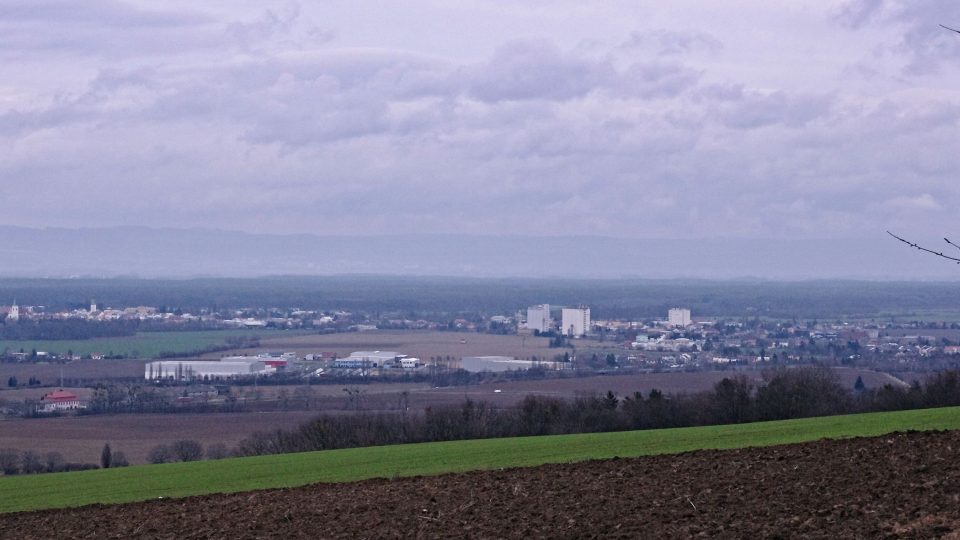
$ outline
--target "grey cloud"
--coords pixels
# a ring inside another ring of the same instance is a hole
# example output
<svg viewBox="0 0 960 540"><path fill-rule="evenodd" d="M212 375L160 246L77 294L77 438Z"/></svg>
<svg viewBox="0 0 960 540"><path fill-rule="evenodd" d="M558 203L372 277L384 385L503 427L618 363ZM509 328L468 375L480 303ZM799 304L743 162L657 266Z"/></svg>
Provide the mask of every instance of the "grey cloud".
<svg viewBox="0 0 960 540"><path fill-rule="evenodd" d="M115 57L127 57L160 52L169 52L173 46L179 49L214 46L217 42L214 36L203 33L201 29L215 24L215 19L194 9L144 9L120 1L98 0L77 3L63 0L41 0L35 1L11 0L0 3L0 58L21 59L26 55L42 55L46 51L62 51L71 55L93 55Z"/></svg>
<svg viewBox="0 0 960 540"><path fill-rule="evenodd" d="M33 23L44 25L65 23L74 24L84 24L103 27L138 27L142 28L195 25L211 22L210 17L194 11L178 11L150 10L134 7L127 3L109 0L99 0L79 3L66 0L5 0L0 6L0 20L6 25Z"/></svg>
<svg viewBox="0 0 960 540"><path fill-rule="evenodd" d="M742 99L720 107L720 118L724 125L736 129L751 129L778 124L793 128L800 127L829 113L832 103L831 97L823 95L792 95L782 91L770 93L756 93L745 94Z"/></svg>
<svg viewBox="0 0 960 540"><path fill-rule="evenodd" d="M679 64L662 62L642 63L638 62L631 65L623 73L618 84L619 88L624 94L648 99L657 98L673 97L693 87L701 76L699 72Z"/></svg>
<svg viewBox="0 0 960 540"><path fill-rule="evenodd" d="M837 19L841 22L852 27L857 28L877 17L884 6L886 0L852 0L843 5L837 15Z"/></svg>
<svg viewBox="0 0 960 540"><path fill-rule="evenodd" d="M680 64L660 61L634 64L619 72L608 62L565 52L550 42L513 42L500 48L483 64L459 65L440 58L389 50L332 48L290 52L215 65L102 70L83 92L46 107L0 114L0 132L21 134L57 125L93 121L108 125L131 121L169 123L207 118L211 121L229 121L252 143L277 143L297 147L385 133L407 133L427 129L446 129L455 124L482 130L495 123L500 131L528 117L551 118L554 112L531 105L520 108L509 107L510 102L539 101L564 101L600 91L622 98L660 99L674 97L696 84L699 74ZM489 105L490 109L473 111L462 102L464 95ZM285 15L281 26L291 24L299 17L295 11Z"/></svg>
<svg viewBox="0 0 960 540"><path fill-rule="evenodd" d="M879 50L895 53L906 59L903 72L914 75L938 73L944 64L957 64L960 59L960 36L938 26L942 24L956 28L960 25L960 5L950 0L853 0L845 5L838 18L843 23L858 29L867 24L883 25L899 32L899 39L893 38Z"/></svg>
<svg viewBox="0 0 960 540"><path fill-rule="evenodd" d="M542 42L514 42L499 48L489 62L466 69L467 94L486 103L513 100L556 100L561 101L583 97L594 91L609 91L619 95L649 99L675 96L693 86L700 76L698 72L679 63L654 60L633 62L624 69L618 69L609 59L599 59L562 52L554 43Z"/></svg>
<svg viewBox="0 0 960 540"><path fill-rule="evenodd" d="M197 51L229 53L235 49L250 53L265 53L279 43L281 48L307 48L327 43L335 37L332 31L322 29L300 15L299 4L292 3L280 9L266 9L257 18L223 21L193 7L170 7L163 9L145 9L128 3L110 0L93 0L81 3L58 0L42 0L37 2L11 1L0 4L0 54L18 58L25 54L39 55L47 51L64 51L72 55L87 55L114 58L134 58L146 55L163 56Z"/></svg>
<svg viewBox="0 0 960 540"><path fill-rule="evenodd" d="M236 21L228 24L225 29L225 34L238 43L244 51L257 51L262 45L278 38L288 40L288 44L294 45L300 48L320 45L332 41L335 37L335 32L323 29L302 18L300 6L295 4L290 4L279 10L267 9L254 19L249 21Z"/></svg>
<svg viewBox="0 0 960 540"><path fill-rule="evenodd" d="M621 44L620 48L628 52L637 52L650 51L657 55L677 55L698 52L716 53L723 49L723 42L716 37L706 32L683 32L661 29L647 32L633 32L628 40Z"/></svg>
<svg viewBox="0 0 960 540"><path fill-rule="evenodd" d="M738 26L737 36L724 25L675 19L670 31L576 27L583 36L543 24L543 39L530 40L531 29L501 28L487 19L476 24L491 31L444 43L435 35L407 36L387 25L367 34L366 24L306 2L298 13L267 5L245 12L223 11L213 21L145 33L119 28L101 37L73 35L93 51L130 38L128 56L89 56L87 51L16 49L21 59L11 64L17 83L0 82L0 213L25 224L118 224L205 226L281 232L365 233L443 231L546 234L594 233L630 236L730 236L863 235L904 222L930 231L945 226L960 198L952 178L960 167L955 138L960 102L950 91L956 79L946 72L942 84L920 87L846 84L854 79L819 61L804 65L783 61L778 50L753 51L761 39ZM886 4L859 13L861 31L843 33L846 57L869 54L876 25L898 25ZM824 7L817 37L783 35L784 49L806 51L808 40L836 38L834 14ZM22 208L25 199L68 210L41 217ZM313 19L328 24L334 39L311 35ZM194 41L182 45L169 37L190 34ZM34 78L50 73L48 86L35 86ZM722 48L697 33L714 32ZM481 37L487 40L473 48L456 48ZM37 43L56 39L53 31L36 37ZM41 32L24 22L19 33Z"/></svg>
<svg viewBox="0 0 960 540"><path fill-rule="evenodd" d="M286 34L290 32L300 14L299 6L293 5L278 13L269 9L264 11L256 20L249 22L235 22L228 24L225 30L227 34L248 46L251 42L259 42L279 34Z"/></svg>
<svg viewBox="0 0 960 540"><path fill-rule="evenodd" d="M494 54L490 61L468 70L469 94L482 101L493 102L509 100L552 99L565 100L584 96L596 87L606 84L615 77L615 70L610 64L578 57L562 52L555 44L544 41L515 41L499 48Z"/></svg>
<svg viewBox="0 0 960 540"><path fill-rule="evenodd" d="M745 92L743 84L707 84L699 87L692 97L697 102L710 102L714 101L718 102L737 101L743 99Z"/></svg>

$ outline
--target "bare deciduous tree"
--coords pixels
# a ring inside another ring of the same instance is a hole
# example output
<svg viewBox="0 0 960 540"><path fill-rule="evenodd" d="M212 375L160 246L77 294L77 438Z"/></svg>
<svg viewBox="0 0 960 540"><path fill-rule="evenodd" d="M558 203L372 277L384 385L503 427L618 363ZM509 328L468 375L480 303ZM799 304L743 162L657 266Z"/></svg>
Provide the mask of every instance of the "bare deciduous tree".
<svg viewBox="0 0 960 540"><path fill-rule="evenodd" d="M889 231L886 232L894 238L906 244L911 247L954 262L960 265L960 258L947 255L941 251L939 251L925 247L901 237ZM960 250L960 245L953 242L944 236L944 241L948 244Z"/></svg>
<svg viewBox="0 0 960 540"><path fill-rule="evenodd" d="M44 472L45 468L44 463L39 454L30 450L28 450L23 452L21 460L21 469L24 474L35 474Z"/></svg>
<svg viewBox="0 0 960 540"><path fill-rule="evenodd" d="M125 467L129 466L129 462L125 455L122 451L113 451L111 459L111 467L115 468L120 467Z"/></svg>
<svg viewBox="0 0 960 540"><path fill-rule="evenodd" d="M174 457L169 445L162 444L154 447L148 454L148 461L153 464L160 464L174 461Z"/></svg>
<svg viewBox="0 0 960 540"><path fill-rule="evenodd" d="M14 475L19 473L20 469L20 457L19 453L16 449L9 448L5 449L0 449L0 471L5 475Z"/></svg>
<svg viewBox="0 0 960 540"><path fill-rule="evenodd" d="M206 450L206 459L211 460L216 460L223 459L229 457L230 453L227 447L224 443L214 443L216 444L209 445Z"/></svg>
<svg viewBox="0 0 960 540"><path fill-rule="evenodd" d="M192 461L197 461L203 459L204 453L202 444L194 440L181 440L173 443L171 447L172 452L176 459L183 462Z"/></svg>
<svg viewBox="0 0 960 540"><path fill-rule="evenodd" d="M58 472L64 468L65 461L61 453L54 451L45 453L45 464L47 472Z"/></svg>

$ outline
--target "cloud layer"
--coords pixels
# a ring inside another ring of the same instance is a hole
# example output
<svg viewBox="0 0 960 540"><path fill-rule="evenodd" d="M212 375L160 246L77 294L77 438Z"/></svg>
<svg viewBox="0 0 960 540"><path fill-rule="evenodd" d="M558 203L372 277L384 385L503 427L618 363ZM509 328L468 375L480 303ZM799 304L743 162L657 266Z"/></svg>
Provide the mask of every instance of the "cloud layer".
<svg viewBox="0 0 960 540"><path fill-rule="evenodd" d="M426 1L363 9L343 3L228 6L168 3L163 10L132 2L98 1L79 9L69 1L11 1L0 4L0 61L8 74L0 84L0 224L35 226L136 225L235 229L254 232L352 234L464 232L479 234L597 234L630 237L873 237L890 228L918 235L938 235L959 229L960 35L938 28L937 23L960 25L960 8L949 2L869 0L836 3L812 2L787 8L756 2L650 4L605 2L602 12L587 12L581 3L559 1L522 6L481 0L453 5Z"/></svg>

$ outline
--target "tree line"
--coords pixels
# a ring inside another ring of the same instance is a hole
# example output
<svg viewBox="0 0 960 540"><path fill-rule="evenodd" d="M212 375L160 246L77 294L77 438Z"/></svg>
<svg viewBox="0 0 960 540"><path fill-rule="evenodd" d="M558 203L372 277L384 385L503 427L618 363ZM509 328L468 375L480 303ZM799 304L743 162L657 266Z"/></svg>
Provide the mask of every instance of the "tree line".
<svg viewBox="0 0 960 540"><path fill-rule="evenodd" d="M60 320L42 319L40 320L24 320L0 324L0 339L13 341L26 340L82 340L95 338L132 336L138 331L139 321L133 320L96 322L79 319L68 319Z"/></svg>
<svg viewBox="0 0 960 540"><path fill-rule="evenodd" d="M878 389L855 389L842 385L831 370L819 366L770 371L758 385L744 376L726 378L717 383L711 392L670 396L653 389L645 396L639 392L622 398L612 393L569 399L530 395L514 407L496 408L486 403L467 400L456 407L430 407L419 413L360 412L350 415L323 415L292 430L259 431L242 440L230 454L244 456L396 444L502 437L547 435L713 425L867 412L939 407L960 405L960 372L950 371L933 376L923 384L916 383L906 388L886 385Z"/></svg>
<svg viewBox="0 0 960 540"><path fill-rule="evenodd" d="M42 454L31 450L22 451L12 448L0 449L0 473L5 476L24 474L35 474L76 471L103 468L114 468L130 466L124 452L111 450L110 443L106 443L102 449L99 465L95 463L67 462L60 452L53 451Z"/></svg>

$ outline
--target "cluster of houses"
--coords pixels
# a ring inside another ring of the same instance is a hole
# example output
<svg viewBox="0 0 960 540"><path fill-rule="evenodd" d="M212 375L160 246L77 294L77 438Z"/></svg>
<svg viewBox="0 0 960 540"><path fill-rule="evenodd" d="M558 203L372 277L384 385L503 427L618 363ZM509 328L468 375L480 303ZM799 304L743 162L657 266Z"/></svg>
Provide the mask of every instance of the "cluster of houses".
<svg viewBox="0 0 960 540"><path fill-rule="evenodd" d="M226 328L248 328L252 329L269 327L282 328L321 327L340 325L356 325L352 313L340 311L327 314L316 311L303 310L295 308L275 310L247 309L236 309L217 311L201 310L200 314L194 314L177 309L173 310L149 306L140 306L120 308L101 307L94 301L85 309L50 310L43 306L21 306L15 300L10 306L0 306L0 321L15 322L22 320L81 320L95 322L134 321L148 321L170 325L193 323L200 323Z"/></svg>

